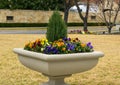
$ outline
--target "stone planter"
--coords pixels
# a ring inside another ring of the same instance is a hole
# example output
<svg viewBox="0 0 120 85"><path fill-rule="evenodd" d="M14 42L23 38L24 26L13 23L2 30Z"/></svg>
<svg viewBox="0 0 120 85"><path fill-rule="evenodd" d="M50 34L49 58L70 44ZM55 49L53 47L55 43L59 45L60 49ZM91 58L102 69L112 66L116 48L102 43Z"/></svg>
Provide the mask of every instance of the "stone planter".
<svg viewBox="0 0 120 85"><path fill-rule="evenodd" d="M33 70L40 72L44 75L49 77L49 82L42 84L45 85L68 85L64 83L64 78L71 75L75 73L78 73L86 71L91 69L95 66L97 65L98 61L99 58L105 55L101 52L97 51L86 53L81 53L65 54L60 54L48 55L46 54L33 52L25 50L21 48L14 48L13 50L17 55L18 53L18 57L21 63L25 66Z"/></svg>

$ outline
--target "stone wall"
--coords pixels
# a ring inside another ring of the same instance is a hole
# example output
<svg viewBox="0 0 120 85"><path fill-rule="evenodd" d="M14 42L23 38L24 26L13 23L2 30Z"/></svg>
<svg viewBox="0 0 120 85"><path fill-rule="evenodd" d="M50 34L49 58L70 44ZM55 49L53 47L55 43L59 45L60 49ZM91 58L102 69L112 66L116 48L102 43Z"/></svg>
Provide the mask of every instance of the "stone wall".
<svg viewBox="0 0 120 85"><path fill-rule="evenodd" d="M52 11L46 11L32 10L0 10L0 23L47 23L48 22L50 17L52 13ZM76 12L70 12L68 21L71 22L82 22L80 18L79 19L79 14ZM90 14L89 17L89 22L102 22L100 18L97 16L96 19L91 19L91 16L96 16L92 14ZM61 12L62 17L63 17L63 13Z"/></svg>
<svg viewBox="0 0 120 85"><path fill-rule="evenodd" d="M48 22L48 20L51 14L52 13L48 11L46 12L42 11L28 10L0 10L0 22L3 23L41 23ZM7 20L7 16L13 16L13 20Z"/></svg>

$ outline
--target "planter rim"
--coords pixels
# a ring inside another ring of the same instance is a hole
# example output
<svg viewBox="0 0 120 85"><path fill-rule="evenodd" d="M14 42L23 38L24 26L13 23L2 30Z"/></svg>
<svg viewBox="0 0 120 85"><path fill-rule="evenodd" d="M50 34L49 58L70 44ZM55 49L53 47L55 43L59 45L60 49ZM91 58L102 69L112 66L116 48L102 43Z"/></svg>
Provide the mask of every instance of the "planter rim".
<svg viewBox="0 0 120 85"><path fill-rule="evenodd" d="M64 54L49 54L51 55L47 54L39 53L31 51L24 50L23 48L14 48L13 51L19 55L22 55L26 57L29 57L42 60L45 61L58 61L69 60L73 60L84 59L82 60L86 59L90 59L97 58L104 56L104 53L100 51L87 52L83 53L78 53Z"/></svg>

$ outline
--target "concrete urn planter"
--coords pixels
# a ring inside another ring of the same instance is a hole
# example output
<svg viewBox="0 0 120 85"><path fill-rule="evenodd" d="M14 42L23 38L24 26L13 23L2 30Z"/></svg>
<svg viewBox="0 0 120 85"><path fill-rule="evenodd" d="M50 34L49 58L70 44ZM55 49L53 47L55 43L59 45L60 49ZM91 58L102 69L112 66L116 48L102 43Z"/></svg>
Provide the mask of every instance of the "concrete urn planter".
<svg viewBox="0 0 120 85"><path fill-rule="evenodd" d="M91 69L96 66L100 57L104 56L104 53L100 52L101 51L97 51L86 53L81 53L65 54L59 54L49 55L41 53L34 52L25 50L22 48L14 48L13 51L17 54L18 54L19 61L25 66L33 70L40 72L44 75L49 77L49 81L46 83L41 84L44 85L68 85L64 83L64 78L73 74L83 72Z"/></svg>

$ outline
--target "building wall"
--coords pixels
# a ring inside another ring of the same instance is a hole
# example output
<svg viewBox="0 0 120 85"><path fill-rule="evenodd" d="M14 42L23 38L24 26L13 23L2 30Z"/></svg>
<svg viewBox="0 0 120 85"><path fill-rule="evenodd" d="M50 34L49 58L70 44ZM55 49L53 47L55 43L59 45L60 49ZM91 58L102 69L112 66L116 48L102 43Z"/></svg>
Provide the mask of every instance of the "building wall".
<svg viewBox="0 0 120 85"><path fill-rule="evenodd" d="M51 11L46 11L32 10L2 10L1 8L0 13L0 23L48 23L49 19L53 12ZM76 12L70 12L69 15L68 21L71 22L82 22L82 20L80 18L78 13ZM89 17L88 21L91 22L102 22L102 21L97 15L96 18L97 19L91 19L91 16L95 16L94 14L90 14ZM7 20L7 17L11 17L12 15L13 19L14 20ZM62 18L64 14L64 13L61 12Z"/></svg>
<svg viewBox="0 0 120 85"><path fill-rule="evenodd" d="M41 23L48 22L48 20L51 14L52 13L48 11L46 12L42 11L28 10L0 10L0 23ZM6 20L7 15L8 16L13 16L13 20Z"/></svg>

